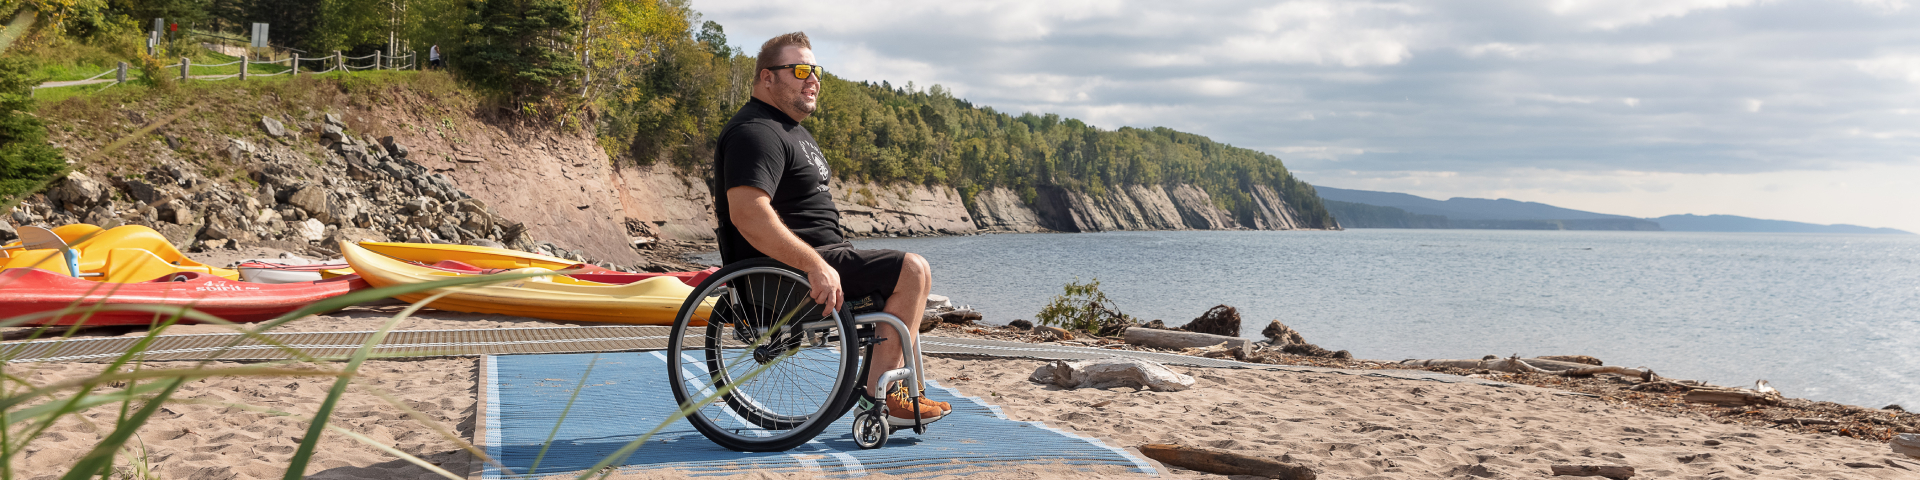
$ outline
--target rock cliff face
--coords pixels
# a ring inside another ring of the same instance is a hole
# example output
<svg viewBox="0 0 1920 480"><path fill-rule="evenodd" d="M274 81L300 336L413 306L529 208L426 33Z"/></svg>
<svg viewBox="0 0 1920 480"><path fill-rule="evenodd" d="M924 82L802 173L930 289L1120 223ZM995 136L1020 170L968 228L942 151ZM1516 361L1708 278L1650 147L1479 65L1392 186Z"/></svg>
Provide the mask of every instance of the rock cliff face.
<svg viewBox="0 0 1920 480"><path fill-rule="evenodd" d="M221 248L239 243L275 242L326 249L336 241L361 238L495 244L623 267L655 268L644 251L656 240L712 241L713 201L701 173L680 172L664 163L642 166L610 160L588 131L556 129L449 113L472 106L397 89L370 103L328 93L293 106L276 101L223 104L219 114L200 115L169 125L164 142L140 142L116 155L128 159L93 165L0 218L0 241L8 237L9 224L148 223L185 248ZM1299 225L1284 198L1266 186L1251 192L1256 208L1238 218L1216 206L1207 192L1191 185L1128 185L1092 195L1056 187L1040 187L1031 205L1006 187L977 192L969 206L957 190L946 186L890 185L839 181L832 190L846 228L855 236L972 234L978 232L1094 232L1119 230L1290 229ZM167 109L154 101L120 107L93 120L54 117L53 139L81 159L110 140L128 135Z"/></svg>

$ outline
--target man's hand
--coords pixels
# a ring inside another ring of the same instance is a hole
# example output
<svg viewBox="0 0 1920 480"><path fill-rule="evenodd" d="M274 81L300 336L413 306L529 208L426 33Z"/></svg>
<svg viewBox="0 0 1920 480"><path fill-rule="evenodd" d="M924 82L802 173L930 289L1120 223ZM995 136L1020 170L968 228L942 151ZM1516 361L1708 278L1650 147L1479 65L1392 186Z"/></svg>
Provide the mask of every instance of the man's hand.
<svg viewBox="0 0 1920 480"><path fill-rule="evenodd" d="M814 249L792 234L780 220L770 204L770 195L757 187L741 186L731 188L726 192L729 203L729 213L734 225L748 242L763 253L787 265L804 271L811 286L809 297L815 302L826 307L828 312L838 311L844 302L842 287L838 273L822 259Z"/></svg>
<svg viewBox="0 0 1920 480"><path fill-rule="evenodd" d="M826 313L830 314L839 310L844 301L840 280L837 271L829 267L816 269L807 273L808 281L811 285L810 298L816 303L827 307Z"/></svg>

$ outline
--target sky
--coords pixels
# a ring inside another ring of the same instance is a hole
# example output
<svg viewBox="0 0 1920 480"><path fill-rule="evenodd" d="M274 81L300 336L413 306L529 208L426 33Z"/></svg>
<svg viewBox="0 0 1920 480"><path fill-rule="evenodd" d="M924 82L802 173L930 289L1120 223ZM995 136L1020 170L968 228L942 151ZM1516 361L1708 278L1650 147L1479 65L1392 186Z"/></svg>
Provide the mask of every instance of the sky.
<svg viewBox="0 0 1920 480"><path fill-rule="evenodd" d="M1895 228L1920 233L1920 27L1920 0L1663 0L1245 1L919 0L800 2L692 0L691 8L724 27L731 44L753 54L767 37L791 31L807 31L821 65L842 78L948 88L958 97L1008 113L1058 113L1106 129L1163 126L1278 155L1298 178L1316 185L1407 193L1433 198L1508 198L1604 213L1649 217L1690 213Z"/></svg>

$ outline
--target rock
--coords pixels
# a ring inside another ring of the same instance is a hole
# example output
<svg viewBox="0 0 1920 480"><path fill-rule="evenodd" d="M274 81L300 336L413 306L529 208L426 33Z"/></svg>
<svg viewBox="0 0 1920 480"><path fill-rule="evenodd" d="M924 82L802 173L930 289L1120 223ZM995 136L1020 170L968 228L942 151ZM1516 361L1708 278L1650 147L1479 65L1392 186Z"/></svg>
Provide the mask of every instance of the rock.
<svg viewBox="0 0 1920 480"><path fill-rule="evenodd" d="M1014 328L1022 330L1031 330L1034 326L1030 321L1023 319L1017 319L1009 322L1008 326Z"/></svg>
<svg viewBox="0 0 1920 480"><path fill-rule="evenodd" d="M1040 367L1030 375L1030 380L1070 389L1091 388L1140 387L1167 392L1184 390L1195 384L1192 377L1176 372L1162 365L1144 360L1122 357L1071 362L1055 361Z"/></svg>
<svg viewBox="0 0 1920 480"><path fill-rule="evenodd" d="M1126 330L1124 341L1131 344L1167 349L1181 349L1210 347L1224 343L1231 348L1241 349L1245 353L1251 353L1252 341L1244 338L1171 330L1160 330L1136 328Z"/></svg>
<svg viewBox="0 0 1920 480"><path fill-rule="evenodd" d="M339 244L343 242L354 243L365 241L374 242L385 242L389 240L387 236L377 231L368 229L349 227L335 229L322 240L322 246L332 249L338 248Z"/></svg>
<svg viewBox="0 0 1920 480"><path fill-rule="evenodd" d="M945 296L936 294L929 294L926 304L926 308L931 309L937 309L952 308L953 306L949 298Z"/></svg>
<svg viewBox="0 0 1920 480"><path fill-rule="evenodd" d="M1903 434L1895 436L1890 442L1893 452L1915 458L1920 458L1920 434Z"/></svg>
<svg viewBox="0 0 1920 480"><path fill-rule="evenodd" d="M388 136L380 139L380 143L388 152L392 156L398 158L406 158L410 151L403 145L396 142L393 136Z"/></svg>
<svg viewBox="0 0 1920 480"><path fill-rule="evenodd" d="M324 119L325 125L340 127L344 127L344 124L341 118L336 114L329 113L324 115Z"/></svg>
<svg viewBox="0 0 1920 480"><path fill-rule="evenodd" d="M279 121L269 116L263 116L261 123L267 134L273 137L286 137L288 133L284 125Z"/></svg>
<svg viewBox="0 0 1920 480"><path fill-rule="evenodd" d="M1138 327L1145 328L1163 330L1167 330L1168 328L1162 319L1155 319L1153 320L1141 325Z"/></svg>
<svg viewBox="0 0 1920 480"><path fill-rule="evenodd" d="M1145 456L1169 465L1213 474L1255 476L1275 479L1312 480L1317 478L1317 472L1306 466L1221 450L1205 449L1167 444L1150 444L1141 446L1137 449Z"/></svg>
<svg viewBox="0 0 1920 480"><path fill-rule="evenodd" d="M135 179L129 179L124 181L128 195L142 203L150 204L160 199L161 195L156 187L141 180Z"/></svg>
<svg viewBox="0 0 1920 480"><path fill-rule="evenodd" d="M924 315L917 329L919 333L927 333L933 330L944 321L937 315Z"/></svg>
<svg viewBox="0 0 1920 480"><path fill-rule="evenodd" d="M103 204L94 207L85 217L82 222L95 225L103 229L109 229L123 225L125 222L114 212L107 205Z"/></svg>
<svg viewBox="0 0 1920 480"><path fill-rule="evenodd" d="M1210 309L1199 317L1182 326L1181 329L1192 332L1226 336L1238 336L1240 331L1240 316L1234 307L1223 305L1219 305Z"/></svg>
<svg viewBox="0 0 1920 480"><path fill-rule="evenodd" d="M257 152L257 148L249 142L239 139L234 139L230 138L227 151L229 158L238 161L246 160L251 156Z"/></svg>
<svg viewBox="0 0 1920 480"><path fill-rule="evenodd" d="M499 242L483 238L478 238L467 241L468 246L469 245L493 248L506 249L507 246Z"/></svg>
<svg viewBox="0 0 1920 480"><path fill-rule="evenodd" d="M326 239L326 225L318 219L310 218L304 221L292 223L293 233L300 239L311 242L317 242Z"/></svg>
<svg viewBox="0 0 1920 480"><path fill-rule="evenodd" d="M16 230L11 223L0 219L0 243L11 242L19 238Z"/></svg>
<svg viewBox="0 0 1920 480"><path fill-rule="evenodd" d="M1619 480L1627 479L1635 475L1635 467L1622 465L1552 465L1550 470L1554 476L1596 476Z"/></svg>
<svg viewBox="0 0 1920 480"><path fill-rule="evenodd" d="M324 223L335 223L332 212L327 190L319 185L310 185L300 189L288 196L286 202L291 205L306 213L306 216L317 219Z"/></svg>
<svg viewBox="0 0 1920 480"><path fill-rule="evenodd" d="M1281 346L1293 344L1302 344L1306 343L1302 335L1277 320L1272 320L1269 325L1262 330L1262 335L1267 338L1272 345Z"/></svg>
<svg viewBox="0 0 1920 480"><path fill-rule="evenodd" d="M1339 356L1344 352L1344 350L1336 352L1327 350L1316 345L1308 343L1284 344L1280 346L1280 352L1293 355L1329 358L1343 358ZM1346 358L1351 358L1350 354L1346 354Z"/></svg>
<svg viewBox="0 0 1920 480"><path fill-rule="evenodd" d="M322 129L322 137L335 142L345 142L347 138L342 127L330 124L324 126Z"/></svg>
<svg viewBox="0 0 1920 480"><path fill-rule="evenodd" d="M83 173L75 171L68 174L63 182L54 188L51 196L67 211L74 213L85 212L95 206L107 201L107 191L104 185Z"/></svg>

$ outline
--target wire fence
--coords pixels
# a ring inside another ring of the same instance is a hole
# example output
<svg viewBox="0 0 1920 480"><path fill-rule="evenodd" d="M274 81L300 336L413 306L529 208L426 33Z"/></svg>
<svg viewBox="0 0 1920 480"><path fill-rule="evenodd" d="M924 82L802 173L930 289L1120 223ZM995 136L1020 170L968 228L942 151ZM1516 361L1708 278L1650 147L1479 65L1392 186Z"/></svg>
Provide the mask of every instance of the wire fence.
<svg viewBox="0 0 1920 480"><path fill-rule="evenodd" d="M190 58L182 58L180 62L160 67L172 71L177 71L180 80L213 81L235 79L245 80L254 77L261 77L373 70L418 70L417 52L409 52L403 55L389 55L381 51L357 57L348 57L337 51L333 55L311 58L303 58L297 55L281 59L255 60L246 55L232 62L216 64L194 64ZM67 87L80 85L109 84L104 89L128 81L129 64L121 61L117 67L83 80L53 81L42 83L32 89ZM214 69L236 65L240 66L239 73L194 75L193 69ZM267 65L280 66L284 64L285 68L279 71L254 73L251 67L255 65ZM317 66L303 72L303 62L319 62ZM361 66L349 62L372 59ZM109 75L115 75L110 81L102 78Z"/></svg>

